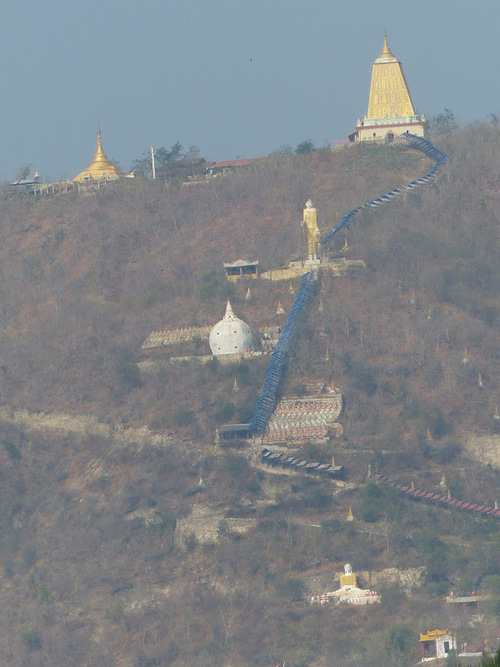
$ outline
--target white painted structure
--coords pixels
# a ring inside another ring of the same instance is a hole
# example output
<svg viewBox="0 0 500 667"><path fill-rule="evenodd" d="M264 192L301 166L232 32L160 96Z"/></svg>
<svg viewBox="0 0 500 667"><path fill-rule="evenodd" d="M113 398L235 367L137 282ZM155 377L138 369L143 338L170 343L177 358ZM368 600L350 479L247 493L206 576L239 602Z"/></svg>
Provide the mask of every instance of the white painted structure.
<svg viewBox="0 0 500 667"><path fill-rule="evenodd" d="M209 343L213 356L233 354L241 354L246 355L248 352L253 350L253 338L251 330L247 323L238 318L234 313L229 300L224 318L215 325L212 329L209 336Z"/></svg>

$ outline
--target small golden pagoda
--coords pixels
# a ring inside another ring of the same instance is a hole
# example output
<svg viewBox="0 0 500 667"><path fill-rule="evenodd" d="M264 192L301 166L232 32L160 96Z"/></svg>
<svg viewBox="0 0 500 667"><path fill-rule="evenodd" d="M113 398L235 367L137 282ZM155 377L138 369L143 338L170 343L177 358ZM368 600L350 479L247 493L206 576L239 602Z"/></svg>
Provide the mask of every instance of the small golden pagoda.
<svg viewBox="0 0 500 667"><path fill-rule="evenodd" d="M355 131L348 137L353 141L376 140L384 140L391 143L398 136L407 131L418 136L425 136L425 117L416 113L411 98L406 80L404 76L401 63L392 53L388 45L387 36L384 35L383 49L380 55L373 63L368 109L367 113L362 121L358 119Z"/></svg>
<svg viewBox="0 0 500 667"><path fill-rule="evenodd" d="M117 180L124 177L133 178L133 172L127 173L123 172L110 162L102 147L101 132L99 127L97 133L97 150L91 163L72 180L76 181L85 182L90 180L103 181Z"/></svg>

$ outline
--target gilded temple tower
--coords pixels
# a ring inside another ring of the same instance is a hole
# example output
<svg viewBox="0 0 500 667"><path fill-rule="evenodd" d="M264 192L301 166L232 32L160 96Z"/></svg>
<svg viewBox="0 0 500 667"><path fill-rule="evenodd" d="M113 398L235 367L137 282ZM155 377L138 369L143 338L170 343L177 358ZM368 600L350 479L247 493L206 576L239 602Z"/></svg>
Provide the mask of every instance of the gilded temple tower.
<svg viewBox="0 0 500 667"><path fill-rule="evenodd" d="M72 180L84 182L91 180L101 181L102 180L106 181L117 180L124 177L133 177L133 172L127 174L123 172L111 163L103 149L100 130L98 127L97 136L97 150L91 163Z"/></svg>
<svg viewBox="0 0 500 667"><path fill-rule="evenodd" d="M386 35L384 35L383 49L380 55L373 63L368 109L363 121L358 120L356 130L349 137L352 141L379 140L392 141L403 132L407 131L418 136L425 136L425 117L416 113L402 68L401 62L394 56L389 48Z"/></svg>

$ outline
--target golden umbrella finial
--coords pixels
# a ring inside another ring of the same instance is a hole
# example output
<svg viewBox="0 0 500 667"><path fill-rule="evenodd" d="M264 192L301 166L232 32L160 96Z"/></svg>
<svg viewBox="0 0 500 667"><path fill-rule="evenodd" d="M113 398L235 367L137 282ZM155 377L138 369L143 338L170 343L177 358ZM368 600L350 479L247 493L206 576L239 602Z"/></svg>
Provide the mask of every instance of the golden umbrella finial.
<svg viewBox="0 0 500 667"><path fill-rule="evenodd" d="M388 45L387 36L385 32L384 36L384 40L382 52L380 56L381 58L394 57Z"/></svg>

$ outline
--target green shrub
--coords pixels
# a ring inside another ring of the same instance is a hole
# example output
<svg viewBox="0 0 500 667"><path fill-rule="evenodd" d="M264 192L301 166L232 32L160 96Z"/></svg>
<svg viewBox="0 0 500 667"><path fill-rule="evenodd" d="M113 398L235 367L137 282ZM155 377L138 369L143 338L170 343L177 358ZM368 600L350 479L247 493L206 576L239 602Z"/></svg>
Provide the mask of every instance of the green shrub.
<svg viewBox="0 0 500 667"><path fill-rule="evenodd" d="M24 629L21 634L22 639L29 648L34 651L40 650L42 646L43 642L42 638L37 628L29 627Z"/></svg>
<svg viewBox="0 0 500 667"><path fill-rule="evenodd" d="M188 426L193 423L194 419L194 412L185 408L181 407L174 412L173 417L173 421L175 425L180 427L184 427Z"/></svg>
<svg viewBox="0 0 500 667"><path fill-rule="evenodd" d="M39 590L39 598L41 602L47 603L51 601L52 599L52 594L50 590L47 585L42 585Z"/></svg>
<svg viewBox="0 0 500 667"><path fill-rule="evenodd" d="M373 523L377 521L378 517L378 515L376 511L373 507L374 506L366 506L362 508L361 513L361 519L366 522L371 523Z"/></svg>
<svg viewBox="0 0 500 667"><path fill-rule="evenodd" d="M117 379L120 385L127 393L141 386L139 371L134 359L134 354L132 350L126 347L123 347L117 351L117 357L115 363L115 371Z"/></svg>
<svg viewBox="0 0 500 667"><path fill-rule="evenodd" d="M4 441L4 446L10 458L13 462L17 462L22 459L22 455L20 451L17 446L13 443L9 441L5 442Z"/></svg>

